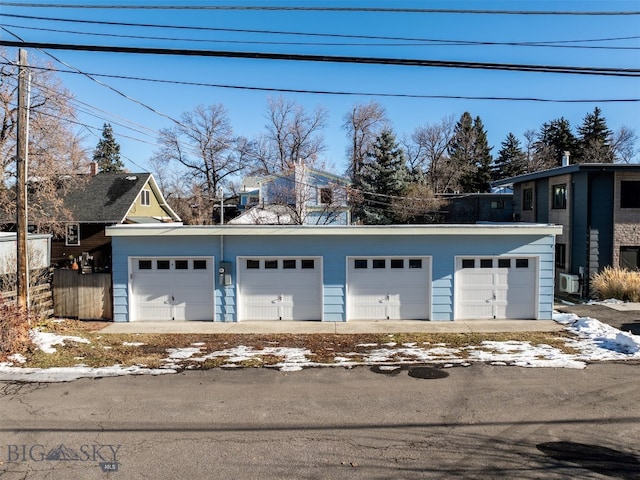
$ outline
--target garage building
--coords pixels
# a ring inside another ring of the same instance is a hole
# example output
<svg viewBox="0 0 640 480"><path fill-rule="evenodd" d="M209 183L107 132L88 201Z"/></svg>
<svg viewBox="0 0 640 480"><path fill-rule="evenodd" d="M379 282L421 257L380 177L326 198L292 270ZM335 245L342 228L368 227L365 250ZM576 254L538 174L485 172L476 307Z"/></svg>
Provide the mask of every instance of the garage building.
<svg viewBox="0 0 640 480"><path fill-rule="evenodd" d="M184 320L217 321L304 321L411 320L451 321L457 319L552 319L553 306L555 236L562 232L559 226L534 224L480 224L474 225L328 226L208 226L120 225L108 228L106 233L112 237L113 259L114 321L180 321Z"/></svg>

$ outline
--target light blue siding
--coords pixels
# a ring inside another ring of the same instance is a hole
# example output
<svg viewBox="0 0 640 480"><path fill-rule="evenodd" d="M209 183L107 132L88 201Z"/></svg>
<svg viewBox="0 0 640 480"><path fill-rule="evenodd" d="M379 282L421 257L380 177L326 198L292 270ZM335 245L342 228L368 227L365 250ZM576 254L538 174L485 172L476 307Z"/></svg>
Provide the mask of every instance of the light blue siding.
<svg viewBox="0 0 640 480"><path fill-rule="evenodd" d="M319 235L225 235L222 242L219 235L181 235L178 227L173 234L151 235L140 229L140 236L113 236L114 321L129 321L130 311L128 280L129 258L139 256L206 256L215 258L215 272L219 261L231 262L232 286L219 286L217 272L214 285L214 321L238 321L236 280L237 276L237 258L246 256L305 257L322 257L323 321L347 321L347 258L361 256L417 256L430 258L431 278L430 321L450 321L454 320L456 256L524 256L537 259L538 269L538 319L551 319L553 311L554 259L554 236L550 234L524 235L505 235L500 233L479 235L375 235Z"/></svg>

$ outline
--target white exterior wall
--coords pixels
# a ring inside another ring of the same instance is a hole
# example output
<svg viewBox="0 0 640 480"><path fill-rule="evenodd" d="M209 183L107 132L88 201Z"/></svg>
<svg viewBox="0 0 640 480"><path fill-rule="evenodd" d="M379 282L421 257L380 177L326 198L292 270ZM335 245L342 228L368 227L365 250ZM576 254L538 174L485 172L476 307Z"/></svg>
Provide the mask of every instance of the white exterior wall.
<svg viewBox="0 0 640 480"><path fill-rule="evenodd" d="M31 270L46 268L50 266L51 239L51 235L28 235L28 242L27 251L29 266ZM0 274L8 274L15 273L16 269L17 246L16 233L0 232Z"/></svg>

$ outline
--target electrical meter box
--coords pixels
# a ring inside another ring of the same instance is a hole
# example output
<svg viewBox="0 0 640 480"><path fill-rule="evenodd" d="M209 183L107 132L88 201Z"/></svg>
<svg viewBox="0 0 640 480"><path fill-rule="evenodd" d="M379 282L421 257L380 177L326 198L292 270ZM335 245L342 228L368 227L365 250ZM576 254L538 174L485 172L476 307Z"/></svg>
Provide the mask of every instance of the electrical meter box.
<svg viewBox="0 0 640 480"><path fill-rule="evenodd" d="M219 285L224 286L228 286L232 285L231 262L221 261L219 263L219 267L218 271L219 275Z"/></svg>

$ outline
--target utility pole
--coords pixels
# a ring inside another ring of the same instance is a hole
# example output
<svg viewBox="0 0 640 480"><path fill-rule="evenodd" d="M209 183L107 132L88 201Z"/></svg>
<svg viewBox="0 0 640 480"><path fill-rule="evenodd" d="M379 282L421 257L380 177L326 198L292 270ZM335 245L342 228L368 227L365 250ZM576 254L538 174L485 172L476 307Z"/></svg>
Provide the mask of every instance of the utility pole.
<svg viewBox="0 0 640 480"><path fill-rule="evenodd" d="M16 167L17 175L16 225L17 235L17 306L28 311L28 282L29 278L28 273L27 236L28 227L27 212L27 191L26 187L27 179L28 145L28 137L30 72L27 66L27 50L20 49L18 55L18 68L19 72L18 85L18 119Z"/></svg>

